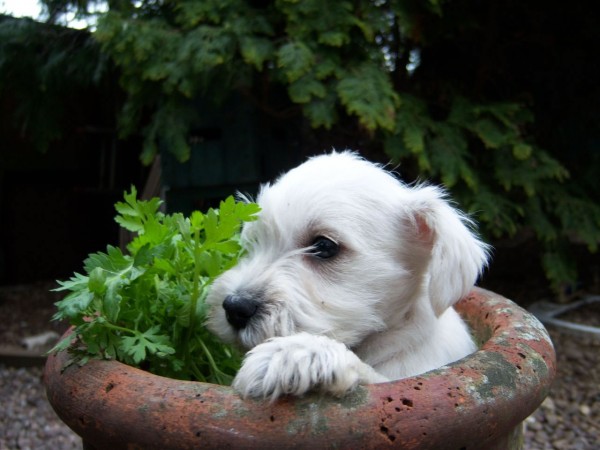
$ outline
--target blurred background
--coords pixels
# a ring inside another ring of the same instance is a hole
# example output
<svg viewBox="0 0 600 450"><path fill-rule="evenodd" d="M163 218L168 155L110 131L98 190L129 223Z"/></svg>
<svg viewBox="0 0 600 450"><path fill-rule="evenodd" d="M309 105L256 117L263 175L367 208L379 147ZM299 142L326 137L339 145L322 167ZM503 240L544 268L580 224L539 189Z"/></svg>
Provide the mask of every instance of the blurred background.
<svg viewBox="0 0 600 450"><path fill-rule="evenodd" d="M541 285L562 296L599 282L596 248L600 239L599 166L598 64L592 56L600 38L585 1L563 7L535 1L482 4L465 1L333 2L324 10L318 2L275 2L95 1L73 0L4 2L0 25L0 131L2 135L0 158L0 283L7 284L66 277L88 253L116 241L118 231L112 220L112 205L132 183L142 190L151 177L155 194L163 196L170 211L202 208L237 190L252 192L259 185L316 153L350 147L371 159L394 164L404 181L427 180L447 186L455 200L479 222L481 233L498 249L488 276L516 267L503 263L505 254L525 253L517 259L528 271L514 270L523 278L505 293L519 300L519 290L539 276Z"/></svg>
<svg viewBox="0 0 600 450"><path fill-rule="evenodd" d="M313 155L333 149L354 149L371 160L392 164L405 182L425 180L445 185L460 207L480 223L480 232L494 247L493 260L480 283L527 307L542 298L563 305L600 293L600 142L599 33L592 0L578 2L430 0L287 1L80 0L0 1L0 318L0 344L22 347L22 338L61 329L57 324L47 325L58 295L47 291L82 267L85 256L123 239L114 220L114 204L132 184L147 197L161 195L169 212L205 209L236 191L252 193L262 184ZM568 348L559 389L531 423L531 448L592 448L598 444L600 389L596 340L556 334L557 348ZM587 325L600 325L600 310L591 304L571 318ZM28 443L15 437L2 439L0 448L26 448Z"/></svg>

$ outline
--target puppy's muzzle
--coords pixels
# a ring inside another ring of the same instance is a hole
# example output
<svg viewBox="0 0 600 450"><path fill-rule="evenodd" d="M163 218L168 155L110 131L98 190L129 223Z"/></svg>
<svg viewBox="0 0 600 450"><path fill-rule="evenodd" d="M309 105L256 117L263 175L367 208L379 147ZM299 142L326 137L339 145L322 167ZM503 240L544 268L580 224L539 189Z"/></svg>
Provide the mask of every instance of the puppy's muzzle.
<svg viewBox="0 0 600 450"><path fill-rule="evenodd" d="M227 320L236 330L239 330L245 328L252 317L256 315L259 309L259 302L252 297L241 295L233 294L226 297L222 305L225 311Z"/></svg>

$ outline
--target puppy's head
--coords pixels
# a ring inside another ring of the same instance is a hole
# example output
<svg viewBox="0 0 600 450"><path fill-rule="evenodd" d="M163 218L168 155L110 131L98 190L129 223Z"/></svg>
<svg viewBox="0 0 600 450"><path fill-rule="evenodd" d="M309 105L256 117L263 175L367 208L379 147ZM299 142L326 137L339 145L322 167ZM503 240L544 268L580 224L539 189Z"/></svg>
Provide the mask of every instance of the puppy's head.
<svg viewBox="0 0 600 450"><path fill-rule="evenodd" d="M242 240L249 253L239 264L216 280L207 299L209 310L208 327L223 339L250 348L270 337L288 335L301 331L327 335L352 347L372 333L384 330L406 317L416 302L427 302L433 313L439 315L472 287L486 259L485 245L475 238L464 223L465 219L446 202L441 191L433 187L408 188L379 166L368 162L351 153L345 152L315 157L284 175L273 184L262 187L257 199L261 207L259 220L246 224L242 233Z"/></svg>

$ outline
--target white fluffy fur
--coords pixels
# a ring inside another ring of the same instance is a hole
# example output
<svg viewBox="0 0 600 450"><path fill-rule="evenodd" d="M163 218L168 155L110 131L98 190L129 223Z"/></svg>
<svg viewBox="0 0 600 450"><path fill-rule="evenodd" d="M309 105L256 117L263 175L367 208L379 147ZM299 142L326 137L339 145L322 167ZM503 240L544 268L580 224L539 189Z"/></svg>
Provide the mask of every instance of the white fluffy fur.
<svg viewBox="0 0 600 450"><path fill-rule="evenodd" d="M348 152L334 153L313 158L279 178L274 184L262 187L257 199L262 209L258 221L246 224L241 237L249 251L244 260L216 280L207 299L210 329L226 341L238 343L249 351L233 385L243 396L276 398L285 394L300 395L316 389L339 395L361 383L381 382L415 375L460 359L476 349L467 328L452 306L471 289L487 259L487 247L470 232L471 222L447 202L443 190L433 186L407 187L382 168ZM257 313L244 328L237 329L228 322L223 306L224 299L232 293L258 303ZM334 258L320 260L308 251L317 236L325 236L337 242L342 249Z"/></svg>

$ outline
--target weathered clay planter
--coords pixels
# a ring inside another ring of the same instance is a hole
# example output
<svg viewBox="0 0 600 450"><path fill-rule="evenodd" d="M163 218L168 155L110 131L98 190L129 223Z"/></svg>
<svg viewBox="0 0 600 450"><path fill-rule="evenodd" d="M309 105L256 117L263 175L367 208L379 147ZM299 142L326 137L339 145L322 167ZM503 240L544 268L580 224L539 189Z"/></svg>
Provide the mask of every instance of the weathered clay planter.
<svg viewBox="0 0 600 450"><path fill-rule="evenodd" d="M458 303L457 309L469 322L481 345L480 351L455 363L416 377L363 387L343 399L315 395L299 399L286 399L273 403L242 400L228 387L195 382L182 382L153 375L117 362L93 361L82 367L71 367L61 371L68 355L60 354L48 358L44 378L50 402L63 421L82 437L86 448L105 449L133 448L148 449L226 448L335 448L480 449L520 448L522 441L522 422L545 399L555 373L555 356L552 344L543 326L531 315L510 301L489 291L477 289Z"/></svg>

